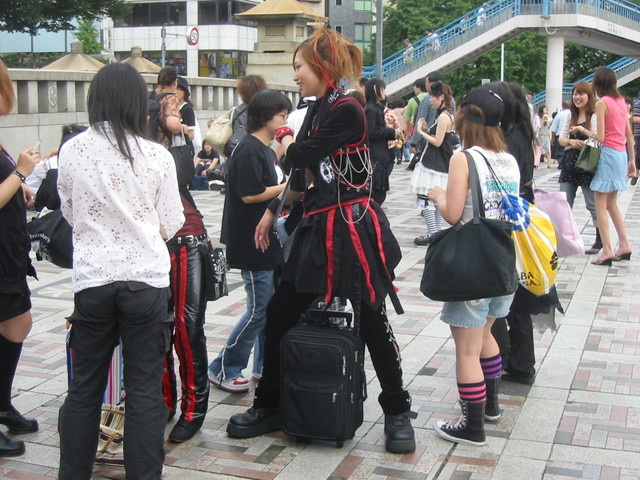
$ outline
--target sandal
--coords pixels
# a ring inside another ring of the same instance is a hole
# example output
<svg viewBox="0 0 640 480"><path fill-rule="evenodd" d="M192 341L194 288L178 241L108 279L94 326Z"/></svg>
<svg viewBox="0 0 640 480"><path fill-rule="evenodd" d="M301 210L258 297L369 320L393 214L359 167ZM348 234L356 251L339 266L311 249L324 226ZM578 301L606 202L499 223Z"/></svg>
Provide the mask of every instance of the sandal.
<svg viewBox="0 0 640 480"><path fill-rule="evenodd" d="M614 259L614 257L610 257L612 258L604 259L598 259L591 262L591 264L601 266L611 266Z"/></svg>

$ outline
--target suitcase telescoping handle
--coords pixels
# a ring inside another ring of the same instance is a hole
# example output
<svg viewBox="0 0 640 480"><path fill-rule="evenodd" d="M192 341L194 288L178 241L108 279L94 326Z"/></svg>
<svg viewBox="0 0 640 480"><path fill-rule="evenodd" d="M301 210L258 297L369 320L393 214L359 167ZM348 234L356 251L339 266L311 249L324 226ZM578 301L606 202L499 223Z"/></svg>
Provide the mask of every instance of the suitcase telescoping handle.
<svg viewBox="0 0 640 480"><path fill-rule="evenodd" d="M359 334L360 320L360 301L351 301L353 313L349 312L334 310L330 309L334 302L323 302L322 297L318 297L313 303L311 307L301 315L300 323L305 324L335 327L338 324L343 323L339 320L343 320L346 327L352 329L355 334Z"/></svg>

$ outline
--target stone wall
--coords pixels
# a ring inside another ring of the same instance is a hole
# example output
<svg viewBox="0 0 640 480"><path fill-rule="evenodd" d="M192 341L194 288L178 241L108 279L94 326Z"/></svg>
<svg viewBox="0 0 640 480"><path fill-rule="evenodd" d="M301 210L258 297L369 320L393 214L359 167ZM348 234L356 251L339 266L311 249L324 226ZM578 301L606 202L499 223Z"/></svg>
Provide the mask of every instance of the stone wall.
<svg viewBox="0 0 640 480"><path fill-rule="evenodd" d="M87 124L86 97L94 72L75 72L20 69L10 69L10 74L16 94L16 102L12 114L0 118L0 142L7 151L15 157L24 148L35 145L40 141L40 150L44 156L59 145L62 125L70 123ZM191 99L204 136L208 120L217 117L240 102L236 92L236 80L195 77L188 79L191 86ZM298 88L271 83L270 87L286 94L295 106L299 98ZM151 90L156 79L156 75L143 75Z"/></svg>

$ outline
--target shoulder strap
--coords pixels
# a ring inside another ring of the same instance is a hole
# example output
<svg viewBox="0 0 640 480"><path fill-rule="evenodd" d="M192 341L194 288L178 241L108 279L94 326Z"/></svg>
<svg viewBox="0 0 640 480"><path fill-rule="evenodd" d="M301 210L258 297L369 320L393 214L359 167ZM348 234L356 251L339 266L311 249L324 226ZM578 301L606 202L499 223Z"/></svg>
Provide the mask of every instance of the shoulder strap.
<svg viewBox="0 0 640 480"><path fill-rule="evenodd" d="M465 150L464 152L467 159L469 170L469 181L471 186L473 210L473 223L479 223L479 218L485 216L484 205L482 199L481 188L478 174L474 159L470 152Z"/></svg>
<svg viewBox="0 0 640 480"><path fill-rule="evenodd" d="M293 171L291 171L284 189L282 194L277 208L275 212L275 216L276 222L278 218L279 218L284 206L288 192L290 188L291 180L293 176Z"/></svg>
<svg viewBox="0 0 640 480"><path fill-rule="evenodd" d="M350 145L345 145L346 149L347 148L359 145L365 141L367 133L367 122L364 108L361 103L352 97L348 97L344 96L346 97L341 98L333 104L330 108L332 110L342 104L346 102L351 102L355 104L360 110L363 116L364 126L363 135L358 142Z"/></svg>
<svg viewBox="0 0 640 480"><path fill-rule="evenodd" d="M417 107L412 119L415 128L417 126L416 123L419 111L419 106L420 108L421 101L417 95L411 99L414 100L415 100Z"/></svg>
<svg viewBox="0 0 640 480"><path fill-rule="evenodd" d="M156 95L153 91L152 94L151 98L159 102L160 102L161 99L169 95L173 95L173 93L167 92L163 92L159 94Z"/></svg>
<svg viewBox="0 0 640 480"><path fill-rule="evenodd" d="M236 107L233 107L230 112L231 124L233 130L235 123L242 114L247 110L248 106L249 105L245 105L245 107L240 110L241 104L240 106ZM240 111L239 110L239 114L238 111L239 109Z"/></svg>

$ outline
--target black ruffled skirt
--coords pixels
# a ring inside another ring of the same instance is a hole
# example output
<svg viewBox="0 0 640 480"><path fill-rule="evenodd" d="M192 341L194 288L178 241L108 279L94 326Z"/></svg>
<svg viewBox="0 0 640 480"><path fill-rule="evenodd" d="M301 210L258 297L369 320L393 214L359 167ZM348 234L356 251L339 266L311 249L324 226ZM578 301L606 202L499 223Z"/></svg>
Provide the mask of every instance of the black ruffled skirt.
<svg viewBox="0 0 640 480"><path fill-rule="evenodd" d="M285 266L283 275L284 279L295 284L297 291L322 295L327 299L337 296L352 299L359 299L375 308L379 307L389 293L394 301L397 299L395 288L392 283L394 276L393 271L400 261L401 255L399 244L391 231L389 223L383 211L376 203L365 198L344 203L341 207L333 206L313 212L307 212L297 230L290 256Z"/></svg>

